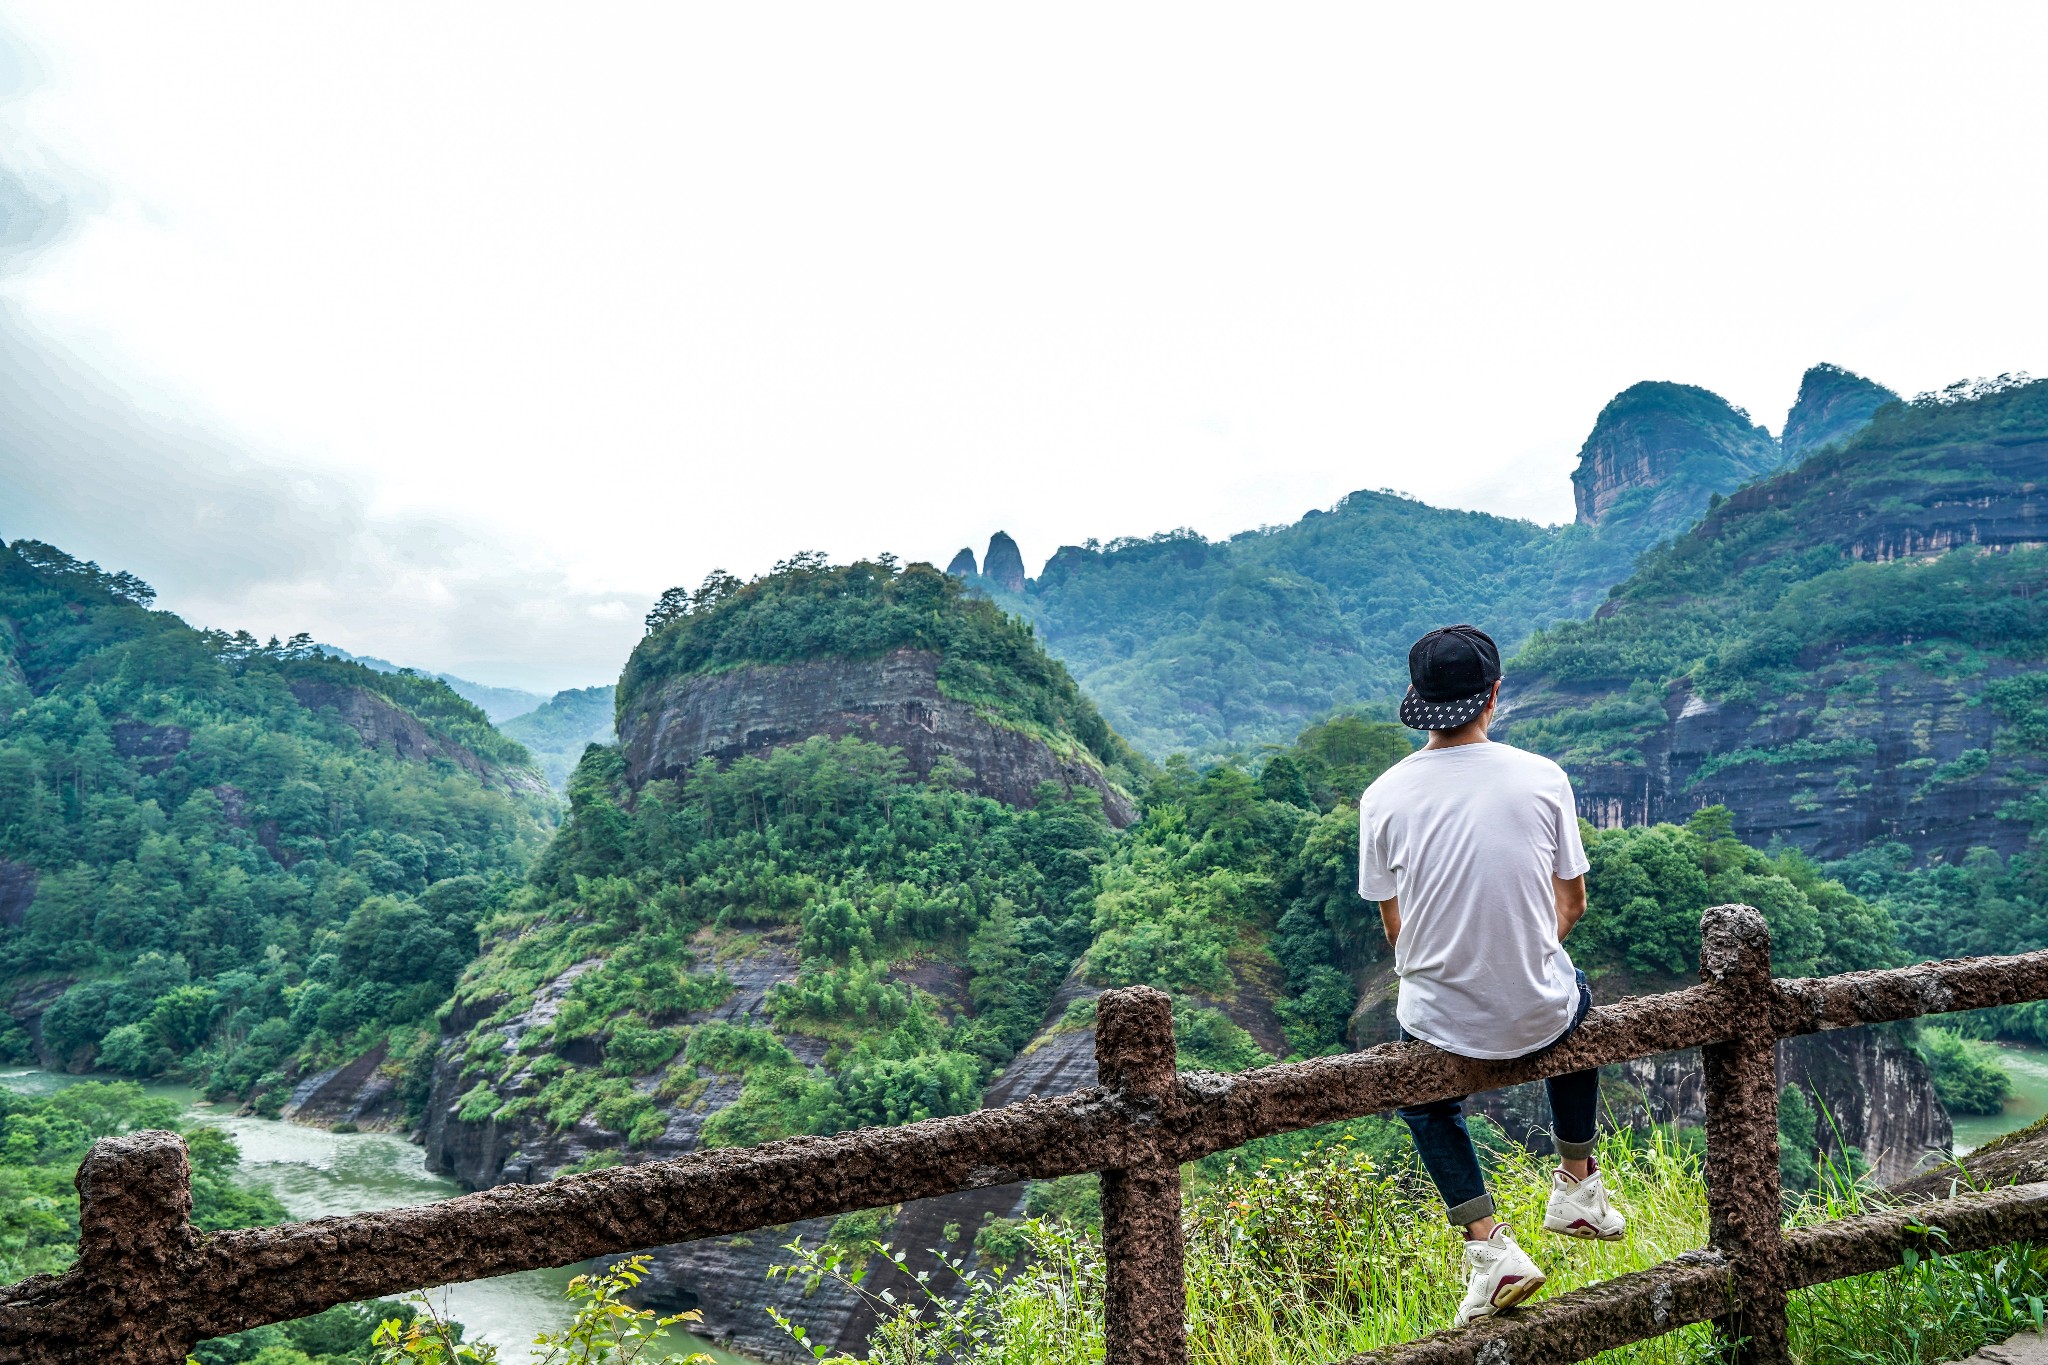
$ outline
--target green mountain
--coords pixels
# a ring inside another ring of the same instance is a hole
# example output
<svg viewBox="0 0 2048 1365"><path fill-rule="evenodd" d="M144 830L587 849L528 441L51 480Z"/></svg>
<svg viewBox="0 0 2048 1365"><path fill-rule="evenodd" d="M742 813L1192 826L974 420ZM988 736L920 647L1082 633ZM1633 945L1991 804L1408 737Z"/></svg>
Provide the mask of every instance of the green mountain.
<svg viewBox="0 0 2048 1365"><path fill-rule="evenodd" d="M1806 371L1794 407L1789 411L1780 442L1789 462L1797 462L1812 451L1848 440L1862 430L1883 406L1899 400L1899 395L1881 385L1834 365L1820 364Z"/></svg>
<svg viewBox="0 0 2048 1365"><path fill-rule="evenodd" d="M1542 630L1511 663L1506 736L1563 761L1579 786L1583 811L1604 825L1680 819L1706 805L1726 805L1745 843L1784 841L1824 858L1857 857L1858 884L1875 895L1902 888L1915 865L1948 869L1919 890L1909 947L1932 953L2035 947L2048 936L2040 911L2012 907L2048 904L2040 844L2048 763L2048 565L2048 382L1994 381L1881 408L1858 434L1720 502L1694 530L1650 554L1591 619ZM1971 880L1976 908L1935 896L1935 883ZM1959 913L1943 930L1924 908L1940 900ZM1989 913L2003 926L1980 938L1970 927Z"/></svg>
<svg viewBox="0 0 2048 1365"><path fill-rule="evenodd" d="M193 628L152 606L149 586L30 540L0 550L0 1003L0 1055L11 1061L189 1078L214 1095L248 1097L275 1113L300 1075L367 1057L396 1110L424 1098L425 1064L433 1014L474 949L473 926L509 891L551 829L554 804L524 751L442 683L406 673L386 674L323 656L304 635L286 643Z"/></svg>
<svg viewBox="0 0 2048 1365"><path fill-rule="evenodd" d="M432 675L460 697L478 707L493 724L499 724L529 713L543 704L546 698L526 690L479 683L446 672ZM331 645L318 646L323 654L348 662L354 662L381 673L418 672L379 657L358 655Z"/></svg>
<svg viewBox="0 0 2048 1365"><path fill-rule="evenodd" d="M564 690L535 709L498 724L501 731L524 746L556 792L565 792L568 779L588 744L608 744L615 739L615 687L606 685Z"/></svg>
<svg viewBox="0 0 2048 1365"><path fill-rule="evenodd" d="M605 1146L739 1141L959 1111L977 1104L989 1075L1027 1042L1090 936L1090 881L1117 824L1131 820L1134 759L1025 628L929 565L833 565L801 555L751 584L718 578L653 627L627 665L618 689L619 744L589 749L570 782L571 817L521 895L488 927L484 956L469 969L451 1013L427 1141L435 1159L473 1185L495 1183L515 1160L557 1168L589 1156L591 1124Z"/></svg>
<svg viewBox="0 0 2048 1365"><path fill-rule="evenodd" d="M1778 442L1740 410L1704 388L1668 382L1640 382L1621 392L1602 410L1580 452L1580 462L1572 476L1578 522L1590 526L1617 519L1632 523L1649 541L1681 530L1697 519L1713 493L1727 491L1777 468L1784 461Z"/></svg>
<svg viewBox="0 0 2048 1365"><path fill-rule="evenodd" d="M1428 628L1460 620L1482 622L1510 650L1537 627L1591 611L1641 551L1692 524L1714 495L1727 493L1782 463L1777 443L1744 414L1704 389L1648 382L1625 390L1604 409L1582 448L1574 481L1580 522L1566 528L1430 506L1390 492L1360 492L1291 524L1211 541L1187 530L1058 549L1037 578L1019 585L989 567L1014 556L1014 542L999 534L977 576L969 553L955 558L954 570L1034 625L1048 650L1065 662L1120 732L1153 757L1180 750L1211 758L1279 744L1331 711L1385 703L1404 689L1406 647Z"/></svg>

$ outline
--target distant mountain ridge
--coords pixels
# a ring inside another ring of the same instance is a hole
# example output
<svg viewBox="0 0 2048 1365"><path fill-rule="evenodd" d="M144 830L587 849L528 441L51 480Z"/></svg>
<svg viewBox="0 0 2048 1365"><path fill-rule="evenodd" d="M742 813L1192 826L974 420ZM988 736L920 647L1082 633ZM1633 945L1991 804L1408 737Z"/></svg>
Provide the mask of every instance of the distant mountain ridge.
<svg viewBox="0 0 2048 1365"><path fill-rule="evenodd" d="M569 777L589 744L608 744L616 741L614 684L559 691L540 707L499 724L500 730L525 746L555 791L565 791Z"/></svg>
<svg viewBox="0 0 2048 1365"><path fill-rule="evenodd" d="M547 697L520 689L479 683L447 673L424 674L448 685L457 695L479 707L493 724L499 724L535 710L547 701ZM318 645L323 653L346 662L356 663L377 672L393 674L408 671L406 667L379 657L358 655L332 645Z"/></svg>
<svg viewBox="0 0 2048 1365"><path fill-rule="evenodd" d="M1811 367L1803 377L1798 396L1786 420L1779 442L1789 462L1796 462L1815 450L1847 440L1861 431L1884 405L1901 400L1899 395L1888 388L1830 363Z"/></svg>
<svg viewBox="0 0 2048 1365"><path fill-rule="evenodd" d="M216 1098L369 1126L407 1123L424 1081L434 1012L474 949L474 926L510 892L555 825L556 806L524 750L442 682L408 673L383 673L324 655L307 636L261 642L247 632L202 631L153 606L154 592L132 574L110 574L49 545L24 539L0 548L0 1062L184 1079ZM317 1081L347 1069L360 1084L332 1096Z"/></svg>
<svg viewBox="0 0 2048 1365"><path fill-rule="evenodd" d="M1405 687L1405 651L1416 635L1455 620L1483 624L1511 651L1536 628L1592 611L1643 551L1689 527L1714 500L1783 465L1780 444L1743 412L1703 388L1659 382L1633 385L1607 404L1586 440L1573 481L1582 516L1558 528L1483 513L1437 508L1385 490L1357 492L1288 526L1249 531L1215 542L1187 529L1058 549L1034 580L1016 582L1014 541L998 532L977 574L971 549L956 555L949 568L1030 622L1123 735L1155 759L1178 750L1209 759L1284 742L1333 710L1386 705ZM1860 421L1865 391L1890 392L1829 365L1809 371L1787 426L1837 439Z"/></svg>

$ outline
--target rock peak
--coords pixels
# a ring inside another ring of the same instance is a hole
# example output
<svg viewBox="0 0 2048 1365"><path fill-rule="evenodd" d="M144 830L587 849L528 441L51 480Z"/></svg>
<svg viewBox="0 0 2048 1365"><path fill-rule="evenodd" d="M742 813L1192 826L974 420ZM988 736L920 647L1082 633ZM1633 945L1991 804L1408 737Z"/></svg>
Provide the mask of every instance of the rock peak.
<svg viewBox="0 0 2048 1365"><path fill-rule="evenodd" d="M1580 452L1580 462L1572 477L1579 523L1598 526L1617 511L1667 532L1682 529L1696 519L1713 493L1725 493L1779 466L1783 458L1777 442L1745 412L1704 388L1676 383L1649 381L1630 386L1605 405Z"/></svg>
<svg viewBox="0 0 2048 1365"><path fill-rule="evenodd" d="M1897 401L1900 396L1884 386L1836 365L1822 363L1809 368L1804 374L1797 399L1787 415L1781 443L1787 459L1795 461L1820 448L1841 443L1858 433L1886 403Z"/></svg>
<svg viewBox="0 0 2048 1365"><path fill-rule="evenodd" d="M957 577L971 577L977 575L979 570L971 547L962 547L950 561L946 570L948 574Z"/></svg>
<svg viewBox="0 0 2048 1365"><path fill-rule="evenodd" d="M1008 592L1022 593L1025 586L1025 571L1021 553L1015 541L1005 532L999 530L992 536L983 559L982 574Z"/></svg>

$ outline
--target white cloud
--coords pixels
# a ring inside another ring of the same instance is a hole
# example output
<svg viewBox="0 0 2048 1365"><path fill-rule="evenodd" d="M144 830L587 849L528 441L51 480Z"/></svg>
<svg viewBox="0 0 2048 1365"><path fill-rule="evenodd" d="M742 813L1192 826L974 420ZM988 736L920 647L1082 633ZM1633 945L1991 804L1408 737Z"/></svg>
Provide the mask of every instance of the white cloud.
<svg viewBox="0 0 2048 1365"><path fill-rule="evenodd" d="M12 322L91 366L83 409L124 405L173 430L161 470L89 486L31 452L0 473L42 490L0 514L13 535L31 508L61 508L74 537L101 534L183 609L265 629L320 625L347 647L534 684L609 676L654 592L718 566L754 573L798 547L940 559L1004 526L1035 563L1059 543L1191 524L1213 535L1289 518L1364 486L1549 520L1569 517L1571 456L1602 402L1637 378L1703 383L1777 427L1806 364L1832 359L1910 392L1969 374L2048 366L2040 240L2048 187L2027 171L2047 130L2035 67L2048 19L2038 7L1754 6L1407 9L1360 6L715 7L81 6L38 0L0 8L40 49L44 82L7 107L23 137L106 189L5 288ZM269 527L242 546L217 525Z"/></svg>

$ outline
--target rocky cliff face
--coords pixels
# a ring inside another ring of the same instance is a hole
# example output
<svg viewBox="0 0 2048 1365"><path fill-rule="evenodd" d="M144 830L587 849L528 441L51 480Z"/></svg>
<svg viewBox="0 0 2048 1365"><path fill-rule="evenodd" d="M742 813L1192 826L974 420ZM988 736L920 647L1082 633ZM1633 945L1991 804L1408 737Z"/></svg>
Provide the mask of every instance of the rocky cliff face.
<svg viewBox="0 0 2048 1365"><path fill-rule="evenodd" d="M498 768L485 762L463 746L436 736L412 714L366 688L314 680L301 680L289 684L294 698L307 709L332 714L356 733L365 747L405 761L424 763L442 759L481 779L485 785L533 795L545 795L548 787L538 774L526 770Z"/></svg>
<svg viewBox="0 0 2048 1365"><path fill-rule="evenodd" d="M1845 1145L1861 1151L1880 1183L1900 1181L1949 1153L1953 1137L1950 1119L1934 1093L1926 1062L1888 1029L1860 1028L1781 1041L1777 1049L1778 1085L1797 1085L1819 1102L1814 1140L1819 1150L1836 1153ZM1704 1079L1699 1053L1690 1051L1626 1064L1621 1070L1632 1092L1626 1101L1654 1121L1696 1125L1704 1124Z"/></svg>
<svg viewBox="0 0 2048 1365"><path fill-rule="evenodd" d="M2001 608L1964 578L1948 594L1895 618L1873 605L1835 618L1743 627L1750 638L1709 649L1756 651L1756 639L1782 640L1786 661L1719 693L1699 691L1691 673L1664 683L1649 677L1566 678L1510 666L1503 701L1500 737L1557 735L1559 721L1630 707L1640 718L1629 730L1553 752L1575 779L1583 815L1600 827L1683 819L1705 805L1727 805L1743 841L1762 847L1778 836L1823 859L1841 857L1879 838L1952 859L1979 845L2011 853L2029 839L2029 822L2000 816L2048 779L2048 754L2012 743L1992 697L1999 682L2039 672L2040 662L2024 636L1960 645L1949 632L1966 618ZM1728 497L1693 535L1706 545L1765 535L1787 586L1858 563L1913 562L1916 575L1950 552L2004 554L2048 545L2048 441L2021 427L2002 439L1909 450L1905 458L1865 441L1834 450ZM1627 590L1597 612L1590 639L1609 618L1644 637L1697 631L1699 582L1646 585L1638 597ZM2014 606L2034 595L2023 576L1995 592Z"/></svg>
<svg viewBox="0 0 2048 1365"><path fill-rule="evenodd" d="M1783 457L1776 441L1744 413L1702 388L1671 383L1644 382L1623 391L1604 408L1581 449L1579 465L1572 476L1579 523L1597 526L1626 501L1632 516L1658 525L1667 533L1687 525L1704 509L1710 496L1777 468Z"/></svg>
<svg viewBox="0 0 2048 1365"><path fill-rule="evenodd" d="M1867 426L1878 409L1900 397L1880 384L1831 364L1819 364L1805 372L1796 401L1788 413L1780 441L1786 460L1796 462L1815 450L1846 441Z"/></svg>
<svg viewBox="0 0 2048 1365"><path fill-rule="evenodd" d="M29 907L33 904L38 886L39 874L35 868L27 864L0 859L0 926L17 927L24 922Z"/></svg>
<svg viewBox="0 0 2048 1365"><path fill-rule="evenodd" d="M389 1058L385 1043L381 1042L345 1065L320 1071L304 1078L294 1088L280 1115L286 1120L321 1127L332 1127L346 1123L365 1130L392 1131L404 1127L404 1107L397 1083L388 1066Z"/></svg>
<svg viewBox="0 0 2048 1365"><path fill-rule="evenodd" d="M948 563L946 573L956 577L974 577L979 570L971 547L962 547Z"/></svg>
<svg viewBox="0 0 2048 1365"><path fill-rule="evenodd" d="M1020 593L1024 591L1026 579L1024 564L1017 543L1004 532L998 531L992 537L983 560L982 574L1010 593Z"/></svg>
<svg viewBox="0 0 2048 1365"><path fill-rule="evenodd" d="M1094 761L1076 745L1058 753L1042 739L989 721L974 705L945 696L938 685L939 655L903 648L873 659L825 658L782 665L754 665L669 679L638 694L621 722L621 739L633 784L680 775L706 756L725 762L818 735L853 736L899 749L920 780L944 757L966 767L961 785L1013 805L1030 807L1041 782L1099 791L1111 822L1120 828L1136 817L1130 798L1111 784Z"/></svg>
<svg viewBox="0 0 2048 1365"><path fill-rule="evenodd" d="M1841 858L1879 839L1904 843L1922 857L1938 855L1954 860L1978 845L2010 853L2028 842L2028 824L2000 816L2004 807L2048 781L2048 754L2004 752L1996 737L2000 720L1985 696L1985 684L2030 671L2023 664L1998 660L1968 680L1933 670L1926 660L1903 660L1874 671L1862 659L1817 661L1808 690L1749 700L1710 700L1681 682L1670 688L1663 703L1664 720L1619 761L1567 757L1582 816L1600 828L1683 820L1709 804L1729 807L1739 839L1760 848L1779 838L1822 860ZM1505 696L1500 735L1512 742L1519 716L1597 706L1607 700L1604 690L1538 683ZM1829 704L1834 692L1853 691L1854 708Z"/></svg>

